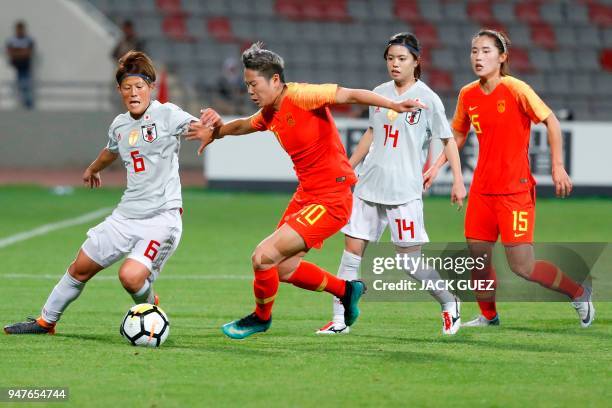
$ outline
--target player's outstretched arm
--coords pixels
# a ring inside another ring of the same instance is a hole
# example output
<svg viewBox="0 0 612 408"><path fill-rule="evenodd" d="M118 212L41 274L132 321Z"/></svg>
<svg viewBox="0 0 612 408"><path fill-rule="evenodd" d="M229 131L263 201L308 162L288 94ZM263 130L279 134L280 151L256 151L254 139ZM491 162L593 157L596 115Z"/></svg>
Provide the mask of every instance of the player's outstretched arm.
<svg viewBox="0 0 612 408"><path fill-rule="evenodd" d="M569 196L572 190L572 182L564 167L562 152L563 149L560 124L553 112L543 121L547 128L547 135L550 148L552 168L552 177L557 197L563 198Z"/></svg>
<svg viewBox="0 0 612 408"><path fill-rule="evenodd" d="M445 151L440 153L440 154L434 162L434 164L424 173L423 178L423 182L424 190L429 189L436 177L441 167L445 164L447 160L447 156ZM462 149L467 139L467 133L462 133L452 129L454 140L458 150Z"/></svg>
<svg viewBox="0 0 612 408"><path fill-rule="evenodd" d="M198 149L198 155L200 155L208 144L212 143L215 139L219 139L231 135L237 136L252 133L257 130L251 125L251 117L236 119L224 124L217 112L209 108L203 110L200 122L192 122L186 134L186 140L200 140L201 143Z"/></svg>
<svg viewBox="0 0 612 408"><path fill-rule="evenodd" d="M100 172L114 162L119 155L110 151L106 148L101 150L98 156L88 167L85 171L82 177L83 183L87 186L91 188L96 188L101 186L101 181Z"/></svg>
<svg viewBox="0 0 612 408"><path fill-rule="evenodd" d="M427 109L427 106L417 100L407 99L403 101L397 102L391 100L374 92L363 89L356 89L337 87L335 104L358 104L381 107L391 109L399 113L404 112L412 111L423 108Z"/></svg>
<svg viewBox="0 0 612 408"><path fill-rule="evenodd" d="M369 150L373 140L373 132L370 126L362 136L358 144L354 150L349 160L350 165L354 168L362 161L367 154Z"/></svg>

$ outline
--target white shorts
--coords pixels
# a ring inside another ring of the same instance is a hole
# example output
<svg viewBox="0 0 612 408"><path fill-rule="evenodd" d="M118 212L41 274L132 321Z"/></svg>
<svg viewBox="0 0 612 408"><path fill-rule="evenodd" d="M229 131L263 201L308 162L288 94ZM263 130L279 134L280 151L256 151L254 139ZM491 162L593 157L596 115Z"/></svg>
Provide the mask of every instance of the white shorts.
<svg viewBox="0 0 612 408"><path fill-rule="evenodd" d="M401 205L385 205L368 202L354 195L352 213L348 224L340 230L348 236L374 242L378 242L386 227L390 228L392 242L398 246L409 247L430 242L424 226L423 203L420 198Z"/></svg>
<svg viewBox="0 0 612 408"><path fill-rule="evenodd" d="M164 265L177 248L182 234L182 219L178 209L166 211L153 217L145 219L129 219L122 216L115 211L101 223L87 231L88 238L82 246L82 250L95 262L106 269L126 255L146 266L151 273L149 279L152 283L158 276Z"/></svg>

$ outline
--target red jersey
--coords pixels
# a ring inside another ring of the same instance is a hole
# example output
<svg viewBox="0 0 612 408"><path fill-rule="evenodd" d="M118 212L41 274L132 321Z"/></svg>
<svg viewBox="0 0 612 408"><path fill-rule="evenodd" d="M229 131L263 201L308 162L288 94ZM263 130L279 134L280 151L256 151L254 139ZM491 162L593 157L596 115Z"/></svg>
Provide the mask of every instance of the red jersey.
<svg viewBox="0 0 612 408"><path fill-rule="evenodd" d="M351 167L330 111L327 105L334 103L337 89L337 84L325 84L321 85L288 83L286 93L282 100L278 112L271 107L263 108L251 118L251 126L258 131L271 130L281 145L291 158L299 183L299 188L310 193L321 193L346 190L356 183L357 179Z"/></svg>
<svg viewBox="0 0 612 408"><path fill-rule="evenodd" d="M551 111L528 84L510 76L503 76L497 87L488 95L483 92L477 80L463 87L460 92L452 125L453 129L465 135L473 125L479 144L479 155L470 191L486 194L509 194L528 191L536 184L531 174L528 154L531 122L538 123L550 116Z"/></svg>

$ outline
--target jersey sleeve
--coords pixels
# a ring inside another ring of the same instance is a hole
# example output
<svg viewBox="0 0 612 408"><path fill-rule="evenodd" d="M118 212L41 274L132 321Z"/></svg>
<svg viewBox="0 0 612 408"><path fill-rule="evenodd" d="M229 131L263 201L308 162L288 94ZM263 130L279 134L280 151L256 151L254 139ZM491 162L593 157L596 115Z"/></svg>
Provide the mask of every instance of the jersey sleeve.
<svg viewBox="0 0 612 408"><path fill-rule="evenodd" d="M107 142L106 149L113 153L118 153L119 149L118 143L118 139L116 134L115 131L117 127L116 122L117 124L117 119L115 119L110 126L108 130L108 140Z"/></svg>
<svg viewBox="0 0 612 408"><path fill-rule="evenodd" d="M434 94L432 99L431 130L433 137L441 139L447 139L453 137L449 123L446 115L444 106L442 102L438 96Z"/></svg>
<svg viewBox="0 0 612 408"><path fill-rule="evenodd" d="M175 105L170 103L164 104L169 107L168 126L168 131L171 136L179 136L185 132L189 124L194 121L199 121L194 116L184 111L179 107Z"/></svg>
<svg viewBox="0 0 612 408"><path fill-rule="evenodd" d="M320 108L327 105L335 103L338 86L337 84L320 84L290 83L288 86L288 92L287 97L291 99L297 106L305 110L312 110Z"/></svg>
<svg viewBox="0 0 612 408"><path fill-rule="evenodd" d="M452 128L458 132L465 134L469 131L471 124L469 117L467 113L464 108L464 98L465 92L463 88L459 94L458 98L455 112L454 116L452 120Z"/></svg>
<svg viewBox="0 0 612 408"><path fill-rule="evenodd" d="M258 112L251 116L250 121L252 128L256 130L257 131L263 131L267 129L267 126L264 119L261 108Z"/></svg>
<svg viewBox="0 0 612 408"><path fill-rule="evenodd" d="M522 110L528 115L532 122L539 123L548 117L552 112L551 110L527 83L517 80L510 83L514 94L516 95L518 103Z"/></svg>

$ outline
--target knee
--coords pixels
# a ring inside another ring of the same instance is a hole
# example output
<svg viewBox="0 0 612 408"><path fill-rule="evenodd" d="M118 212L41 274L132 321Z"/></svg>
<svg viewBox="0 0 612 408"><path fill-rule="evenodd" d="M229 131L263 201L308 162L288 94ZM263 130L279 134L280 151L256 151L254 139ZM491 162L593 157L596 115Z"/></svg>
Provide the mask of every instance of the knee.
<svg viewBox="0 0 612 408"><path fill-rule="evenodd" d="M271 257L267 255L265 250L260 246L258 246L253 253L251 258L252 266L255 271L260 270L265 270L275 266L277 262Z"/></svg>
<svg viewBox="0 0 612 408"><path fill-rule="evenodd" d="M279 279L279 281L284 282L289 282L291 276L295 270L295 267L284 266L283 264L280 264L277 268Z"/></svg>
<svg viewBox="0 0 612 408"><path fill-rule="evenodd" d="M510 266L511 270L516 274L526 279L530 279L531 274L533 270L533 263L521 262L523 263L511 263Z"/></svg>
<svg viewBox="0 0 612 408"><path fill-rule="evenodd" d="M88 269L78 265L77 261L75 259L69 266L67 271L73 278L81 282L86 282L90 279L96 274L89 270Z"/></svg>
<svg viewBox="0 0 612 408"><path fill-rule="evenodd" d="M135 293L143 286L144 282L141 275L135 271L128 267L123 266L119 270L118 276L122 285L125 289L131 293Z"/></svg>

